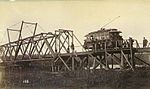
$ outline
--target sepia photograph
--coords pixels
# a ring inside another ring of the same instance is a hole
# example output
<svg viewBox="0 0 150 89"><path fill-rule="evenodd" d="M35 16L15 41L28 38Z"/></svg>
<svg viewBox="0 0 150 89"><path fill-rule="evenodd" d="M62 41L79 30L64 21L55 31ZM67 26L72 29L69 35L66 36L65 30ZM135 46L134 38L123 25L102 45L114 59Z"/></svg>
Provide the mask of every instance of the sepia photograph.
<svg viewBox="0 0 150 89"><path fill-rule="evenodd" d="M150 89L150 32L149 28L150 24L150 0L0 0L0 89Z"/></svg>

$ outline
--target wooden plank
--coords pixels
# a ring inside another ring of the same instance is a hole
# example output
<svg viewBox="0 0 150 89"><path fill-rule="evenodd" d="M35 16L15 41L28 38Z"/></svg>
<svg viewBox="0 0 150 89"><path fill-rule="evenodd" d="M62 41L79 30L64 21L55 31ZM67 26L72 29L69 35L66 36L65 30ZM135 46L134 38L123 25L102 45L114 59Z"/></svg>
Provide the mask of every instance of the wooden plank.
<svg viewBox="0 0 150 89"><path fill-rule="evenodd" d="M121 52L122 54L129 65L134 72L134 68L133 67L127 58L123 52L122 50Z"/></svg>

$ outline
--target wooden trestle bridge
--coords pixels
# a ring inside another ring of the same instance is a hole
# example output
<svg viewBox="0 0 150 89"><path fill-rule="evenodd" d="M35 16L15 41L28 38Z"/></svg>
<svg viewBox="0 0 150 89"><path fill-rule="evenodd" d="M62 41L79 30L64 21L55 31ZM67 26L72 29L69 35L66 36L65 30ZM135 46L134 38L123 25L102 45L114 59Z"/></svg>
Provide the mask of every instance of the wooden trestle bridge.
<svg viewBox="0 0 150 89"><path fill-rule="evenodd" d="M150 64L144 60L135 55L138 55L142 53L146 53L150 52L150 48L140 48L137 43L136 47L132 47L130 40L123 40L130 43L130 45L129 46L113 49L105 47L104 49L96 50L94 51L84 50L80 52L75 51L76 49L76 45L74 45L78 42L82 47L81 43L74 34L73 31L69 30L60 29L55 31L55 33L50 32L46 33L42 33L36 34L36 30L38 25L37 23L31 23L22 21L22 22L21 26L19 30L11 29L7 28L9 42L0 46L1 50L1 58L6 66L13 65L13 64L17 65L28 64L32 62L34 62L49 61L50 65L50 68L52 72L57 71L71 71L85 69L92 69L90 70L99 69L104 69L106 70L115 69L117 64L118 67L119 65L119 69L123 70L130 69L134 71L136 67L140 65L145 66L150 66ZM23 38L22 37L22 32L23 28L26 24L31 24L29 25L35 26L34 27L33 35L29 37ZM11 41L9 31L15 31L19 32L19 36L17 41Z"/></svg>

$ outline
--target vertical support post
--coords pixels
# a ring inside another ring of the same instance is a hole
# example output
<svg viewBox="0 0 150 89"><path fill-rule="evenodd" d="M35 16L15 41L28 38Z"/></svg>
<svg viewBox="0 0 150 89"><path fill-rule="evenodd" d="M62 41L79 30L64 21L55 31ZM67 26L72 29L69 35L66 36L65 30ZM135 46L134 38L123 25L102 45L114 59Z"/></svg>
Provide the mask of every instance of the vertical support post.
<svg viewBox="0 0 150 89"><path fill-rule="evenodd" d="M12 54L11 49L11 45L10 41L11 43L10 38L9 29L7 29L8 39L9 43L8 50L10 54L10 59L12 59Z"/></svg>
<svg viewBox="0 0 150 89"><path fill-rule="evenodd" d="M74 40L73 31L72 32L72 44L74 44Z"/></svg>
<svg viewBox="0 0 150 89"><path fill-rule="evenodd" d="M121 64L120 62L121 68L122 70L124 67L124 60L122 52L120 54Z"/></svg>
<svg viewBox="0 0 150 89"><path fill-rule="evenodd" d="M18 38L18 43L19 41L20 40L23 27L24 21L22 21L20 29L19 37Z"/></svg>
<svg viewBox="0 0 150 89"><path fill-rule="evenodd" d="M60 32L61 32L59 28L59 33L58 37L59 43L59 54L60 52L60 43L61 45L60 40L61 40L60 37Z"/></svg>
<svg viewBox="0 0 150 89"><path fill-rule="evenodd" d="M55 48L55 52L56 54L58 50L57 49L57 35L55 30L55 44L54 42Z"/></svg>
<svg viewBox="0 0 150 89"><path fill-rule="evenodd" d="M105 53L104 51L104 57L106 65L106 69L110 68L108 67L109 65L108 66L107 54L107 46L106 41L104 45L104 49Z"/></svg>
<svg viewBox="0 0 150 89"><path fill-rule="evenodd" d="M135 66L135 63L133 50L132 39L130 37L130 43L129 41L130 45L130 58L131 64L134 70Z"/></svg>
<svg viewBox="0 0 150 89"><path fill-rule="evenodd" d="M10 38L9 29L7 29L8 40L10 44Z"/></svg>
<svg viewBox="0 0 150 89"><path fill-rule="evenodd" d="M111 68L113 69L113 57L112 59L113 55L114 54L111 54L112 58L111 56L111 64L112 64Z"/></svg>
<svg viewBox="0 0 150 89"><path fill-rule="evenodd" d="M74 52L75 49L74 44L74 40L73 31L71 31L71 41L72 39L71 46L72 52L74 55L75 50Z"/></svg>
<svg viewBox="0 0 150 89"><path fill-rule="evenodd" d="M51 64L52 72L54 72L54 66L53 61Z"/></svg>
<svg viewBox="0 0 150 89"><path fill-rule="evenodd" d="M67 35L68 43L68 47L67 50L69 54L70 52L70 38L69 40L70 36L69 38L69 32L67 31L68 32Z"/></svg>
<svg viewBox="0 0 150 89"><path fill-rule="evenodd" d="M102 55L99 56L100 62L102 62L101 58L102 60ZM100 69L104 68L103 67L102 63L101 65L100 63Z"/></svg>
<svg viewBox="0 0 150 89"><path fill-rule="evenodd" d="M37 25L37 23L35 23L35 28L34 29L33 36L35 36Z"/></svg>
<svg viewBox="0 0 150 89"><path fill-rule="evenodd" d="M60 66L58 66L58 73L60 69Z"/></svg>
<svg viewBox="0 0 150 89"><path fill-rule="evenodd" d="M76 70L75 69L75 65L74 56L72 56L72 71Z"/></svg>
<svg viewBox="0 0 150 89"><path fill-rule="evenodd" d="M17 41L17 46L15 54L15 60L17 58L21 44L22 44L22 41L20 41L21 37L21 35L23 27L24 21L22 21L19 33L18 42Z"/></svg>
<svg viewBox="0 0 150 89"><path fill-rule="evenodd" d="M88 54L87 59L87 69L90 70L90 66L89 61L90 63L89 59L90 59Z"/></svg>

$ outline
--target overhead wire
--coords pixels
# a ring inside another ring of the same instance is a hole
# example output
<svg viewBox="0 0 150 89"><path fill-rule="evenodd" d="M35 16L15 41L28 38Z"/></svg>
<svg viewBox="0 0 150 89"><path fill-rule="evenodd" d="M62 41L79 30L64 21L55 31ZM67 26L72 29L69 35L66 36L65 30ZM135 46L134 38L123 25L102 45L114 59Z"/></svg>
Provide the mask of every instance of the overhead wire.
<svg viewBox="0 0 150 89"><path fill-rule="evenodd" d="M28 26L31 26L31 24L29 25L24 26L28 29L31 34L33 34L33 32L31 28Z"/></svg>
<svg viewBox="0 0 150 89"><path fill-rule="evenodd" d="M38 24L37 24L42 31L45 32L45 30L41 27L43 26L41 26Z"/></svg>
<svg viewBox="0 0 150 89"><path fill-rule="evenodd" d="M116 17L107 23L102 26L101 28L104 28L105 27L117 19L121 17L119 16Z"/></svg>
<svg viewBox="0 0 150 89"><path fill-rule="evenodd" d="M16 25L21 23L22 22L18 22L8 27L9 28Z"/></svg>
<svg viewBox="0 0 150 89"><path fill-rule="evenodd" d="M32 32L31 29L32 28L28 27L32 25L28 25L24 26L24 29L28 29L31 34L33 34L33 30ZM7 32L6 33L6 29L5 31L0 42L1 43L3 43L5 37ZM21 23L22 22L18 22L14 24L7 27L8 28L10 28L17 25ZM42 26L41 27L38 23L37 25L40 29L41 31L45 32L45 31ZM28 31L27 30L27 32L28 32ZM17 34L17 36L18 36L18 35ZM15 35L15 37L16 37L16 36Z"/></svg>
<svg viewBox="0 0 150 89"><path fill-rule="evenodd" d="M5 31L0 42L0 43L4 43L3 42L6 35L6 29ZM8 28L10 28L21 23L22 22L18 22L14 24L7 27Z"/></svg>

